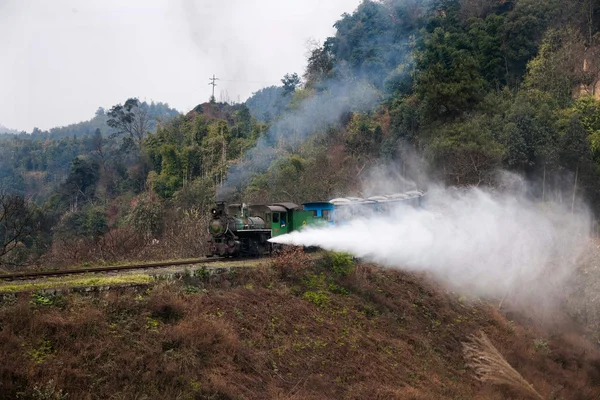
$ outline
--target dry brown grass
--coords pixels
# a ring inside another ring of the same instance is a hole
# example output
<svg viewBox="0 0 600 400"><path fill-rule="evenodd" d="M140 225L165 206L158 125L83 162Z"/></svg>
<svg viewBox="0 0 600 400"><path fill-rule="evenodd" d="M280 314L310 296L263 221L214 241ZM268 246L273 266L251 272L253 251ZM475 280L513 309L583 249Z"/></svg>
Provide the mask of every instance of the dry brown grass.
<svg viewBox="0 0 600 400"><path fill-rule="evenodd" d="M511 366L494 346L484 332L480 332L478 336L474 335L469 336L469 340L463 343L463 350L468 366L474 370L478 380L496 385L505 385L532 398L544 400L544 398Z"/></svg>
<svg viewBox="0 0 600 400"><path fill-rule="evenodd" d="M136 231L128 227L120 227L112 229L103 236L97 240L85 239L67 239L56 238L50 251L44 256L43 263L46 267L50 266L59 267L71 266L86 263L90 264L124 262L130 260L143 259L149 245Z"/></svg>
<svg viewBox="0 0 600 400"><path fill-rule="evenodd" d="M301 279L305 273L314 263L313 259L299 247L286 247L282 250L277 252L276 256L273 259L273 266L283 279Z"/></svg>
<svg viewBox="0 0 600 400"><path fill-rule="evenodd" d="M175 259L201 257L205 256L209 237L206 228L208 223L207 217L197 212L188 211L180 213L174 213L168 216L161 236L156 238L145 237L131 227L126 226L114 228L96 240L85 238L76 238L62 239L56 236L52 247L43 257L39 264L49 267L64 267L85 264L99 264L154 260L152 261Z"/></svg>
<svg viewBox="0 0 600 400"><path fill-rule="evenodd" d="M600 378L597 372L597 350L587 342L578 343L575 337L556 338L518 324L509 324L506 317L484 303L459 301L457 294L445 293L418 276L363 265L347 276L331 273L325 265L313 266L309 260L294 266L266 266L218 276L183 276L181 280L160 282L146 291L123 290L89 295L73 294L63 297L25 295L0 303L0 398L35 398L35 386L53 394L68 393L69 399L128 398L192 399L197 398L230 399L456 399L497 400L520 397L503 393L504 388L480 384L473 374L465 373L461 344L472 333L484 329L510 362L530 380L541 394L567 400L597 399L600 394ZM538 337L547 338L550 354L536 352L533 342Z"/></svg>

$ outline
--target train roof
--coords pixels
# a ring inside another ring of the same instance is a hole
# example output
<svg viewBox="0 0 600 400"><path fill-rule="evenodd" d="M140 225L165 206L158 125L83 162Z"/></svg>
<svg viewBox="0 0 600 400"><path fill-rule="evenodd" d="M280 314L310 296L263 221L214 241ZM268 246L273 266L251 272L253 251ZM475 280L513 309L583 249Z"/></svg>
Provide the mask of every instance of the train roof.
<svg viewBox="0 0 600 400"><path fill-rule="evenodd" d="M300 208L297 204L289 202L282 202L280 203L274 203L275 206L281 206L289 210L295 210Z"/></svg>
<svg viewBox="0 0 600 400"><path fill-rule="evenodd" d="M273 212L287 212L287 209L284 207L276 205L266 205L262 204L264 205L253 205L252 204L251 209L257 212L266 212L264 213Z"/></svg>
<svg viewBox="0 0 600 400"><path fill-rule="evenodd" d="M331 209L333 208L333 204L327 201L320 201L316 202L309 202L303 203L304 208L308 207L315 208Z"/></svg>
<svg viewBox="0 0 600 400"><path fill-rule="evenodd" d="M290 210L295 210L300 207L294 203L285 202L283 203L276 203L272 205L259 204L255 205L251 205L250 208L256 211L263 212L286 212Z"/></svg>
<svg viewBox="0 0 600 400"><path fill-rule="evenodd" d="M414 190L403 193L398 193L386 195L382 195L372 196L365 199L357 197L344 197L331 199L329 203L340 206L342 205L363 204L370 204L382 202L390 202L406 200L414 198L423 196L424 194L422 191Z"/></svg>
<svg viewBox="0 0 600 400"><path fill-rule="evenodd" d="M387 197L383 196L371 196L373 197L369 197L368 200L377 201L382 201L387 200Z"/></svg>

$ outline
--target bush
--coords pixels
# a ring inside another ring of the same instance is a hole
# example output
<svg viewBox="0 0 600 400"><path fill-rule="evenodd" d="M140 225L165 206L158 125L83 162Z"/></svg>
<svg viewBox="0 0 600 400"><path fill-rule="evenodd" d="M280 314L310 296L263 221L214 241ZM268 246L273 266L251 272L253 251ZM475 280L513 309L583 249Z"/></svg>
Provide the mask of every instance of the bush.
<svg viewBox="0 0 600 400"><path fill-rule="evenodd" d="M283 279L298 279L302 277L305 271L313 265L313 260L309 255L305 253L303 249L299 247L287 247L273 258L273 266L280 274Z"/></svg>
<svg viewBox="0 0 600 400"><path fill-rule="evenodd" d="M349 276L353 272L355 265L352 255L348 253L338 252L328 252L325 257L325 259L328 265L331 265L333 273L340 276Z"/></svg>
<svg viewBox="0 0 600 400"><path fill-rule="evenodd" d="M308 291L304 293L303 298L308 301L309 301L318 307L324 307L329 304L330 299L328 295L325 291Z"/></svg>
<svg viewBox="0 0 600 400"><path fill-rule="evenodd" d="M150 316L153 320L159 320L164 323L174 323L180 320L185 314L185 302L179 294L169 285L160 285L155 287L148 298L147 307L151 313Z"/></svg>

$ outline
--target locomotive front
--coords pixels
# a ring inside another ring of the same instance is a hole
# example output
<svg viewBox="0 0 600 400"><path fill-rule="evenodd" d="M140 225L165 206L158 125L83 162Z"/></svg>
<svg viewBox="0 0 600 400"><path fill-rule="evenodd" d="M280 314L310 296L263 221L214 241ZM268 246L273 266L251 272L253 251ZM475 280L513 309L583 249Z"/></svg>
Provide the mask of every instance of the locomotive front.
<svg viewBox="0 0 600 400"><path fill-rule="evenodd" d="M265 221L260 217L248 217L245 215L246 209L244 205L230 205L230 210L228 211L224 202L218 202L216 208L211 210L212 218L209 223L208 230L211 236L209 253L206 256L237 256L243 254L253 254L259 252L258 243L265 240L259 240L267 229Z"/></svg>
<svg viewBox="0 0 600 400"><path fill-rule="evenodd" d="M230 228L230 226L235 229L235 223L233 219L228 216L224 202L218 202L215 209L214 207L211 211L211 220L208 226L208 230L211 236L209 243L209 251L207 255L208 257L217 256L232 256L237 255L240 251L241 245Z"/></svg>

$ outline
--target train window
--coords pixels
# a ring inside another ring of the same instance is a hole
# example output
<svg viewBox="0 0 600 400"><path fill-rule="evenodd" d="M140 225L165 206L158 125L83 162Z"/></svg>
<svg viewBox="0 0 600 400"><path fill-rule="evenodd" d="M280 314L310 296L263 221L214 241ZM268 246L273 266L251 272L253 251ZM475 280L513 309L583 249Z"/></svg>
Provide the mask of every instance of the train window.
<svg viewBox="0 0 600 400"><path fill-rule="evenodd" d="M326 220L329 220L329 210L322 210L322 218Z"/></svg>
<svg viewBox="0 0 600 400"><path fill-rule="evenodd" d="M317 210L314 210L312 211L313 217L317 217Z"/></svg>
<svg viewBox="0 0 600 400"><path fill-rule="evenodd" d="M273 223L278 223L279 221L279 213L273 213Z"/></svg>
<svg viewBox="0 0 600 400"><path fill-rule="evenodd" d="M266 213L265 217L265 221L268 223L272 222L271 221L271 215L270 213Z"/></svg>

